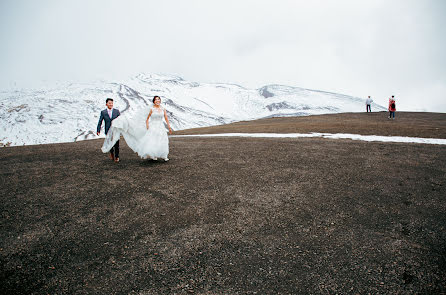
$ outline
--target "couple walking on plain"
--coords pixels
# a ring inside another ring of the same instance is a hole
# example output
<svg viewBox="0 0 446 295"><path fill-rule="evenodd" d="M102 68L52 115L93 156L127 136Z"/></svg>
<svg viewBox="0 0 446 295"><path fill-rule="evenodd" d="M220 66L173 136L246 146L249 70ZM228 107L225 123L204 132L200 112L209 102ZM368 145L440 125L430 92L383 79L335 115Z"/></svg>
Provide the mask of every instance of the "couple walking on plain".
<svg viewBox="0 0 446 295"><path fill-rule="evenodd" d="M168 157L169 149L167 133L164 125L163 118L165 119L170 134L172 131L168 119L166 110L161 105L161 99L158 95L153 98L153 106L149 109L145 109L138 112L132 116L124 115L120 116L119 110L113 108L113 99L107 97L106 102L107 108L101 112L97 128L97 134L99 136L103 120L105 123L105 132L106 136L101 150L105 153L110 153L110 158L116 162L119 162L119 139L122 134L128 146L142 158L156 160L160 158L168 162Z"/></svg>

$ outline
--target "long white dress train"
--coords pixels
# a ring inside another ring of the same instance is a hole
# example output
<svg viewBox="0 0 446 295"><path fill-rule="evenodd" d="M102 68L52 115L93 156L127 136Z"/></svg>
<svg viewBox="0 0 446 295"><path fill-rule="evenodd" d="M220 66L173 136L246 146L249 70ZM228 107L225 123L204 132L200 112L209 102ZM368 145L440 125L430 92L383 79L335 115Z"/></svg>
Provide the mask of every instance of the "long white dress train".
<svg viewBox="0 0 446 295"><path fill-rule="evenodd" d="M149 129L147 130L145 123L149 110L140 111L133 115L133 116L126 113L113 120L112 124L101 149L103 153L107 153L119 139L122 134L128 146L142 158L145 159L149 158L154 159L160 158L168 161L169 146L168 141L167 130L164 125L164 110L162 107L158 108L152 107L152 114L149 121Z"/></svg>

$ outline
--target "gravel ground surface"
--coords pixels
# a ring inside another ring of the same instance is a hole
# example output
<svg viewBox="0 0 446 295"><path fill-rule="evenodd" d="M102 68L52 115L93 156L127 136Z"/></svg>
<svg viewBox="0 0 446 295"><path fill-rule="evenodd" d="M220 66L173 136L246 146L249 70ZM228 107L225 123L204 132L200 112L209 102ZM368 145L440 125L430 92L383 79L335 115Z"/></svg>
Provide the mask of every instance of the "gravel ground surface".
<svg viewBox="0 0 446 295"><path fill-rule="evenodd" d="M141 161L121 140L121 162L116 164L100 151L102 140L0 149L1 218L0 255L0 294L337 294L440 294L446 291L446 147L434 145L366 142L315 138L283 139L259 138L171 138L170 162ZM423 114L397 113L397 121L375 123L401 126L401 135L431 137L425 133L445 124L445 115ZM314 117L316 122L326 120L325 133L342 120L342 115ZM255 122L240 124L251 132L265 128L262 119L258 128ZM403 114L407 121L426 122L409 128L403 126ZM367 134L371 127L367 124L364 128L349 133ZM343 122L342 132L359 128ZM369 115L379 121L384 113ZM444 128L434 135L444 138ZM357 114L344 114L345 121ZM285 120L306 120L310 118L286 118ZM230 132L242 132L233 127Z"/></svg>
<svg viewBox="0 0 446 295"><path fill-rule="evenodd" d="M388 112L376 112L374 113L348 113L298 117L278 118L272 118L253 121L243 121L225 125L210 127L190 129L175 132L175 134L197 134L220 133L242 132L251 133L309 133L313 132L324 133L346 133L366 135L397 136L419 137L432 138L446 138L446 113L423 113L397 112L395 120L388 120Z"/></svg>

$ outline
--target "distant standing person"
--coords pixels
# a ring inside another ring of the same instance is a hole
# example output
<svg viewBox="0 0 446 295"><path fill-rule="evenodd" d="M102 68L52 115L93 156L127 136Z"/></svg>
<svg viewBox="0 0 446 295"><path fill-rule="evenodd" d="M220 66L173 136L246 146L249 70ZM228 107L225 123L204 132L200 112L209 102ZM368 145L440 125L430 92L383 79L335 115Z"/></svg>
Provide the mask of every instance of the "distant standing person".
<svg viewBox="0 0 446 295"><path fill-rule="evenodd" d="M373 101L369 95L368 98L366 100L366 111L368 112L370 111L371 113L371 104Z"/></svg>
<svg viewBox="0 0 446 295"><path fill-rule="evenodd" d="M111 126L112 121L121 115L119 110L113 108L113 99L111 98L107 98L106 100L106 104L107 108L105 110L101 111L99 121L97 127L97 135L99 136L101 128L102 122L103 121L105 121L105 134L107 135L108 132ZM110 150L110 158L116 162L119 162L119 139Z"/></svg>
<svg viewBox="0 0 446 295"><path fill-rule="evenodd" d="M389 119L393 118L394 119L395 119L396 105L396 104L393 94L391 98L389 98L389 108L388 106L389 114Z"/></svg>

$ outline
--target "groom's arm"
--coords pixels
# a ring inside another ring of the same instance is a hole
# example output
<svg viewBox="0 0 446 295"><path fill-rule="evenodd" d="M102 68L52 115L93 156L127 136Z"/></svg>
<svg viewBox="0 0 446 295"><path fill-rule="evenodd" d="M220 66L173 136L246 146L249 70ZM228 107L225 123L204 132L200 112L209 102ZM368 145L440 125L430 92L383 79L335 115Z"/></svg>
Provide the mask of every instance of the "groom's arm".
<svg viewBox="0 0 446 295"><path fill-rule="evenodd" d="M102 112L101 111L100 116L97 128L97 135L101 134L100 133L100 129L101 129L102 122L104 119Z"/></svg>

